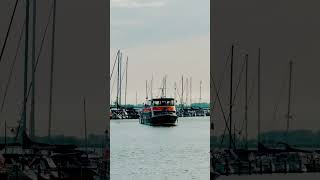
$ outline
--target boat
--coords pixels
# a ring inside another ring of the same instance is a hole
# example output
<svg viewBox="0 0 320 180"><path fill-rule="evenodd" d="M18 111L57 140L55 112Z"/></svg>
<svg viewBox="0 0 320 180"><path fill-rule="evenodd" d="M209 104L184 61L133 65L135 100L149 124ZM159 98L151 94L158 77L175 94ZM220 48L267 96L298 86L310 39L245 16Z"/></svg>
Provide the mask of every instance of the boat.
<svg viewBox="0 0 320 180"><path fill-rule="evenodd" d="M178 117L176 113L175 100L176 99L172 98L160 97L162 98L157 98L149 100L145 103L144 107L140 115L140 123L143 124L154 126L172 126L176 125L176 124Z"/></svg>

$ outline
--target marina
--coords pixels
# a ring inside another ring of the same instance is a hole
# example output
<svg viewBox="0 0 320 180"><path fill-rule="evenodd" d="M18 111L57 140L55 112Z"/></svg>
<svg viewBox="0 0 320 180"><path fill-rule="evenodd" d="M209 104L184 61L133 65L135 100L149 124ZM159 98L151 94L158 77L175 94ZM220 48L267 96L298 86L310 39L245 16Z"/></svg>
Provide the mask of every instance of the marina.
<svg viewBox="0 0 320 180"><path fill-rule="evenodd" d="M84 128L84 144L73 144L66 142L61 142L57 144L52 142L53 138L52 117L53 117L52 108L54 98L53 94L55 73L55 60L56 20L57 4L56 0L50 1L50 11L46 22L44 31L41 34L40 48L39 52L35 49L36 37L36 20L39 15L37 13L37 4L36 0L30 0L22 1L16 0L12 12L6 38L10 35L11 26L17 11L24 11L25 22L21 26L21 30L18 43L17 44L16 55L11 67L9 76L6 82L6 88L5 93L1 107L1 114L3 111L3 107L7 105L5 101L9 85L14 80L10 77L14 74L14 67L17 56L19 50L22 50L24 55L21 59L23 63L23 87L23 97L21 101L21 105L17 108L18 119L14 125L11 122L17 119L10 120L12 125L7 125L7 120L1 118L1 124L4 131L4 141L0 145L0 179L3 180L89 180L105 180L109 179L110 170L109 161L109 133L107 129L103 132L104 138L100 145L104 149L102 153L89 150L87 138L87 106L85 97L83 97L83 120L81 123ZM46 36L50 36L50 52L49 65L50 69L48 105L48 132L42 142L34 140L40 137L35 134L36 119L35 110L37 88L36 83L36 73L38 69L38 62L42 60L41 56ZM2 49L0 62L2 59L2 54L7 45L7 41L5 41ZM18 5L24 3L22 9ZM24 44L23 48L18 48ZM50 29L51 34L50 35L48 29Z"/></svg>
<svg viewBox="0 0 320 180"><path fill-rule="evenodd" d="M242 67L246 67L241 70L240 77L234 76L234 45L232 45L228 61L230 68L229 105L227 113L223 112L218 88L214 81L213 84L215 91L216 101L213 103L219 103L220 109L223 115L226 127L220 145L214 144L216 145L211 144L211 154L210 159L211 167L210 171L213 178L218 178L221 176L240 175L269 174L306 173L320 173L320 151L315 147L309 147L299 146L290 143L290 124L292 120L292 116L293 112L291 112L293 71L293 61L289 60L288 77L287 81L288 86L287 103L287 110L285 119L286 125L286 129L282 131L282 136L280 139L279 137L272 140L262 136L261 129L261 116L260 111L261 107L260 88L261 80L260 65L261 52L260 48L258 49L257 78L258 79L257 86L258 95L257 100L257 116L258 134L256 139L252 139L255 145L251 144L249 147L248 130L248 108L253 108L248 105L248 54L245 53ZM239 90L233 87L234 79L238 79L238 85L243 77L245 80L244 85L245 99L245 103L243 111L244 117L243 121L244 125L242 126L244 133L236 134L236 127L232 113L235 106L234 100L236 97L234 89ZM213 133L213 125L211 122L211 129ZM223 146L223 141L226 141Z"/></svg>
<svg viewBox="0 0 320 180"><path fill-rule="evenodd" d="M110 119L141 119L143 112L145 107L152 105L147 101L152 101L152 99L161 98L166 98L168 89L171 89L174 95L172 98L172 103L175 107L175 114L179 117L193 117L210 116L210 112L209 103L203 101L201 93L202 91L202 81L200 81L200 94L197 100L199 102L192 102L193 97L192 96L192 78L186 78L182 76L180 81L181 87L179 92L176 81L172 88L168 88L167 83L167 76L164 76L161 82L160 92L157 97L153 97L155 96L153 88L153 76L150 81L146 80L146 84L145 88L146 98L145 97L146 102L142 104L138 104L137 97L136 98L136 104L131 104L127 103L128 73L128 67L129 57L126 58L125 64L123 64L123 53L121 50L117 50L116 57L114 63L113 63L110 77L110 81L113 82L111 87L110 94L111 99L110 106ZM115 97L111 95L116 91ZM124 70L121 68L125 67Z"/></svg>

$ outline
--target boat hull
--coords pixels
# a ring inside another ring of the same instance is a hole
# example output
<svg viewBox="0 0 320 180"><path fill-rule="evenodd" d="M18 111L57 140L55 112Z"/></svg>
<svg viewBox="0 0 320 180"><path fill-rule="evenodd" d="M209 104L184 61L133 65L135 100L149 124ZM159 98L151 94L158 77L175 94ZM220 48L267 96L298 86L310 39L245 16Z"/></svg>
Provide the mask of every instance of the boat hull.
<svg viewBox="0 0 320 180"><path fill-rule="evenodd" d="M171 115L167 114L169 115L164 115L154 116L149 118L143 117L140 119L140 123L143 124L154 126L175 126L178 118L176 115Z"/></svg>

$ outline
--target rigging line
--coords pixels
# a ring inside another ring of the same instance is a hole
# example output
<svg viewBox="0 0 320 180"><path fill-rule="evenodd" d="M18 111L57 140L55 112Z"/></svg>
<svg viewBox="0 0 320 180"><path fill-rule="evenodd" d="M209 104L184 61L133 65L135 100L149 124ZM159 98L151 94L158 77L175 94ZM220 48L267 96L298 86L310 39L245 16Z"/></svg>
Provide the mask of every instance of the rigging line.
<svg viewBox="0 0 320 180"><path fill-rule="evenodd" d="M279 96L276 100L278 100L276 103L274 110L273 117L273 119L271 120L275 121L277 120L277 116L276 118L278 111L281 99L282 95L283 96L285 85L288 85L285 83L287 79L285 78L284 77L280 91ZM286 71L285 73L287 73Z"/></svg>
<svg viewBox="0 0 320 180"><path fill-rule="evenodd" d="M6 84L5 89L4 95L2 100L0 112L1 114L3 111L4 105L7 95L8 89L10 85L13 73L14 68L16 63L17 58L21 43L23 34L24 32L25 24L25 20L24 23L22 27L22 29L20 33L20 36L18 41L18 45L17 45L15 54L14 59L11 65L9 72L9 77ZM2 124L2 120L0 123L0 128Z"/></svg>
<svg viewBox="0 0 320 180"><path fill-rule="evenodd" d="M251 103L253 98L254 92L255 91L253 91L256 86L254 85L257 83L255 83L258 77L257 76L258 72L257 71L255 75L256 79L255 77L252 81L251 87L249 91L250 93L251 91L251 93L248 99L248 107Z"/></svg>
<svg viewBox="0 0 320 180"><path fill-rule="evenodd" d="M234 104L236 99L236 95L238 91L239 87L242 77L243 76L241 76L244 70L244 67L245 63L243 63L242 66L241 70L242 69L239 76L240 76L236 89L233 99L232 105L233 104ZM224 134L222 140L223 141L225 134L226 129L227 127L229 131L228 125L228 121L230 120L229 116L226 122L226 126L224 130ZM216 88L215 85L214 81L212 76L211 76L214 87ZM218 100L219 100L219 96L217 95ZM222 141L221 143L223 143ZM220 106L221 108L221 105Z"/></svg>
<svg viewBox="0 0 320 180"><path fill-rule="evenodd" d="M114 87L116 80L116 78L114 78L113 81L110 93L110 98L112 94L113 93Z"/></svg>
<svg viewBox="0 0 320 180"><path fill-rule="evenodd" d="M244 71L244 66L245 68L244 64L245 66L245 61L243 61L243 62L240 74L239 73L239 78L235 91L233 98L233 100L232 104L235 104L236 98L238 96L236 96L242 79L242 74ZM230 119L231 118L228 118L228 122ZM235 143L234 141L233 143ZM230 115L230 112L229 113Z"/></svg>
<svg viewBox="0 0 320 180"><path fill-rule="evenodd" d="M242 74L244 71L244 66L245 68L244 64L245 66L245 60L242 65L241 71L239 75L239 81L238 81L234 96L233 97L233 105L235 102L235 100L237 96L236 96L241 82L242 78Z"/></svg>
<svg viewBox="0 0 320 180"><path fill-rule="evenodd" d="M2 59L4 52L7 42L10 32L12 25L12 24L16 10L18 3L19 0L16 0L12 14L10 20L9 26L7 30L3 46L2 47L0 57L0 61L1 63Z"/></svg>
<svg viewBox="0 0 320 180"><path fill-rule="evenodd" d="M116 62L117 62L118 54L117 52L117 55L116 55L113 67L110 77L110 81L113 75L114 70ZM118 52L119 52L119 51L118 50Z"/></svg>
<svg viewBox="0 0 320 180"><path fill-rule="evenodd" d="M51 8L49 14L48 20L45 28L44 34L42 39L40 48L38 54L36 62L33 73L35 73L37 69L40 57L42 51L45 38L46 37L48 28L52 14L53 9L54 5L52 2ZM26 99L25 98L23 103L22 101L22 104L27 102L28 98L29 97L31 88L33 84L33 81L31 81L29 85L27 94ZM22 117L22 113L21 112L21 116L18 128L18 132L19 132L21 124ZM17 136L16 134L15 141L17 138L18 134L17 132Z"/></svg>
<svg viewBox="0 0 320 180"><path fill-rule="evenodd" d="M226 125L225 129L226 128L228 128L229 131L228 122L226 119L225 113L222 107L221 100L220 102L220 97L217 91L217 88L214 82L213 80L214 91L215 89L216 95L218 99L217 99L222 113L224 121Z"/></svg>
<svg viewBox="0 0 320 180"><path fill-rule="evenodd" d="M227 52L227 60L225 64L224 69L222 72L222 75L220 80L219 80L218 95L220 91L222 86L223 80L225 77L227 68L229 67L228 65L230 57L231 57L231 51L230 49L228 54ZM215 105L217 100L217 96L213 101L213 108ZM213 82L213 77L212 80Z"/></svg>

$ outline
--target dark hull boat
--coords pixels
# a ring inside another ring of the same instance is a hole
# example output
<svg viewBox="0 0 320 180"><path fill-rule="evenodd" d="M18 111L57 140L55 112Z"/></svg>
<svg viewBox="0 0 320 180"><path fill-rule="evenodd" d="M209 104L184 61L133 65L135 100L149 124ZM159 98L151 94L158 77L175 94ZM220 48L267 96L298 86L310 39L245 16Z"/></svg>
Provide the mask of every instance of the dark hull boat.
<svg viewBox="0 0 320 180"><path fill-rule="evenodd" d="M143 124L154 126L175 126L178 118L175 107L174 100L173 98L159 98L157 99L152 99L147 102L140 116L140 123Z"/></svg>
<svg viewBox="0 0 320 180"><path fill-rule="evenodd" d="M158 115L160 116L149 117L151 118L143 117L142 117L140 121L142 123L140 124L145 124L155 126L171 126L175 125L178 117L174 115Z"/></svg>

